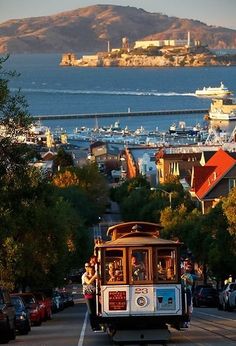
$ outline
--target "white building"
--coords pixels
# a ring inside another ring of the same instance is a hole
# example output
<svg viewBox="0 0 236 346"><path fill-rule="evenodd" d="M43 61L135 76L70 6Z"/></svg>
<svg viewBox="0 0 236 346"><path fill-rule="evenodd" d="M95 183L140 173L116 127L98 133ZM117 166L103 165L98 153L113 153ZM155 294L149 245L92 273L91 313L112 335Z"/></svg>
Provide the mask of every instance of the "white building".
<svg viewBox="0 0 236 346"><path fill-rule="evenodd" d="M146 177L149 182L150 182L151 186L156 186L158 182L157 181L157 173L156 162L154 153L152 154L145 152L142 157L141 156L138 160L139 173Z"/></svg>
<svg viewBox="0 0 236 346"><path fill-rule="evenodd" d="M187 46L189 47L191 45L191 41L190 32L188 32L187 39L177 39L159 40L149 40L135 41L134 49L139 48L147 49L149 47L158 47L169 46L173 47L178 46L182 47Z"/></svg>

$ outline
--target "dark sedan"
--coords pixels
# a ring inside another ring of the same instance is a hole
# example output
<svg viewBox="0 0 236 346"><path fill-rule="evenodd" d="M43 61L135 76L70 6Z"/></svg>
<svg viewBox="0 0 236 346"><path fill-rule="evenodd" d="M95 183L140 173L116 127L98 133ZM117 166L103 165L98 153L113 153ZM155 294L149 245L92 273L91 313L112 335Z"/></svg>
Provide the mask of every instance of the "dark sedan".
<svg viewBox="0 0 236 346"><path fill-rule="evenodd" d="M16 316L15 320L16 330L21 334L28 334L28 333L31 329L31 324L29 312L24 302L20 296L14 295L12 293L11 297L11 301L15 308Z"/></svg>
<svg viewBox="0 0 236 346"><path fill-rule="evenodd" d="M194 298L195 298L195 305L196 307L205 306L212 306L216 307L218 304L218 293L216 289L211 287L203 287L205 288L201 288Z"/></svg>

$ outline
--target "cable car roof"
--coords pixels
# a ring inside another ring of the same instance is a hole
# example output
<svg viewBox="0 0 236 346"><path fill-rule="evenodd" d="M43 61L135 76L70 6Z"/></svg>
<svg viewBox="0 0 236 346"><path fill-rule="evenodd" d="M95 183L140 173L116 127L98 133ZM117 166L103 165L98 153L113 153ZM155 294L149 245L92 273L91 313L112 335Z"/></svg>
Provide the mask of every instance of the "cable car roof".
<svg viewBox="0 0 236 346"><path fill-rule="evenodd" d="M128 246L149 246L153 245L166 246L178 246L182 244L171 240L163 239L159 238L159 231L162 227L160 225L153 223L136 221L132 222L123 223L110 227L106 233L113 238L109 241L96 243L96 247L108 247L115 246L113 247Z"/></svg>
<svg viewBox="0 0 236 346"><path fill-rule="evenodd" d="M114 240L123 236L126 234L131 233L137 232L137 231L145 233L149 233L159 237L159 232L163 227L158 224L149 222L139 221L131 221L133 222L128 222L122 223L109 227L107 231L107 236L110 236L112 240Z"/></svg>
<svg viewBox="0 0 236 346"><path fill-rule="evenodd" d="M151 236L141 234L137 235L138 234L131 234L133 235L128 234L128 236L121 237L115 240L107 241L103 243L98 243L97 242L96 247L102 247L100 248L107 247L121 247L136 246L140 247L141 246L150 246L154 245L165 246L174 246L176 247L181 245L181 243L177 243L177 242L165 239L158 238L154 236L150 235Z"/></svg>

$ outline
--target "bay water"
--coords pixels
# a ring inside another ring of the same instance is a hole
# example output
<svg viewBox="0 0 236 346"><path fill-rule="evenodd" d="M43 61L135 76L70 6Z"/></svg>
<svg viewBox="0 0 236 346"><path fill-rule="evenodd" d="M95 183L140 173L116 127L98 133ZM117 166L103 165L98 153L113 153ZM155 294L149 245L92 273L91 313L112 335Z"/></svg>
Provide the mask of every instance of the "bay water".
<svg viewBox="0 0 236 346"><path fill-rule="evenodd" d="M207 98L200 98L195 96L195 89L211 86L219 86L222 81L236 96L236 66L218 67L182 67L170 68L166 67L156 68L93 68L63 67L59 66L61 55L57 54L17 54L10 56L4 66L5 70L14 70L21 75L9 82L12 92L20 88L25 96L29 106L29 111L32 116L63 114L91 114L112 112L143 111L199 109L209 109L211 100ZM108 126L118 120L123 129L126 125L131 131L142 126L149 131L157 128L161 131L165 131L174 123L185 121L186 126L193 126L199 123L204 123L204 114L180 114L178 115L149 116L141 117L130 116L119 118L100 118L96 120L99 126ZM59 127L71 132L82 126L89 127L95 127L95 119L70 119L66 120L49 120L42 122L53 130ZM234 128L236 122L221 122L220 127L229 131Z"/></svg>

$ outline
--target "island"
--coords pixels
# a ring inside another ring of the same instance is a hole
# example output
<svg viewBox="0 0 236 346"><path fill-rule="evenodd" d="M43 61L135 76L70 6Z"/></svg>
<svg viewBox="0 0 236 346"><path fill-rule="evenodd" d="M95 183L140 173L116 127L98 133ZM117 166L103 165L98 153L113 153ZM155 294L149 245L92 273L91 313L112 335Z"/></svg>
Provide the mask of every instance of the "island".
<svg viewBox="0 0 236 346"><path fill-rule="evenodd" d="M137 41L131 46L127 37L122 38L122 44L121 48L116 48L110 49L110 45L108 40L108 47L106 52L99 52L93 55L84 55L79 58L78 59L75 53L71 52L63 54L61 59L60 66L96 67L181 67L220 66L225 66L236 65L236 55L230 55L218 56L199 41L192 42L190 38L190 33L188 33L188 40L159 40Z"/></svg>

